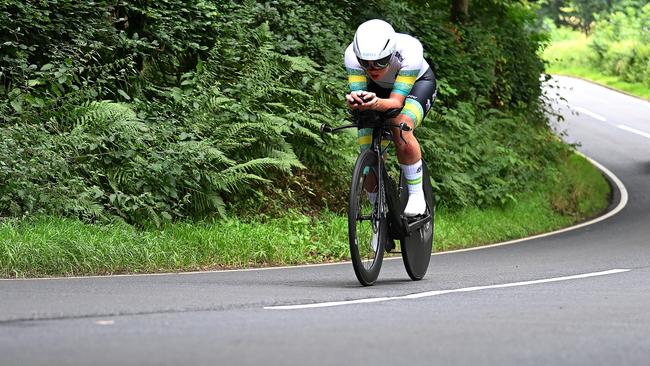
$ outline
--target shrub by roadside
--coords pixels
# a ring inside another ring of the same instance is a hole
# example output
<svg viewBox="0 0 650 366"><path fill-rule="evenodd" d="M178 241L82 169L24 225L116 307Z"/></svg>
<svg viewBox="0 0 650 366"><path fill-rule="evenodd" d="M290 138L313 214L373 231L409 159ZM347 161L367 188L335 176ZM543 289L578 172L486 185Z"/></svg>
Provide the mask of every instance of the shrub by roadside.
<svg viewBox="0 0 650 366"><path fill-rule="evenodd" d="M185 220L201 220L233 212L245 214L257 211L265 187L280 182L301 183L295 192L308 200L312 192L337 189L336 194L312 201L306 212L342 205L331 197L345 197L346 176L340 174L356 156L356 140L350 136L336 136L326 146L319 140L319 123L343 124L348 114L342 98L347 89L342 54L359 22L376 17L386 18L400 32L413 34L420 39L440 85L436 104L418 132L437 183L435 190L448 205L465 206L473 202L485 206L509 200L512 194L543 175L543 167L558 157L538 154L550 150L542 143L548 134L539 102L542 64L536 52L544 36L533 26L535 15L526 3L477 0L466 23L451 22L447 0L429 0L424 2L372 0L361 8L344 1L255 0L233 1L172 0L161 2L63 2L50 0L35 2L12 0L0 2L0 68L0 136L0 207L1 216L54 215L99 222L120 218L136 226L152 221L161 224ZM271 192L275 201L284 201L284 192ZM527 137L521 140L497 138L510 135ZM293 180L294 173L305 180Z"/></svg>
<svg viewBox="0 0 650 366"><path fill-rule="evenodd" d="M4 219L0 225L0 277L67 276L188 271L331 262L348 259L347 217L328 212L312 218L294 211L282 218L248 221L234 219L197 223L183 222L145 229L137 229L119 220L107 225L87 224L75 219L55 218L46 216L26 219ZM595 215L608 205L609 187L601 174L582 157L571 154L556 168L550 170L544 181L519 194L505 205L485 209L469 208L454 210L444 206L438 208L436 220L435 251L470 247L520 237L560 228ZM558 191L557 186L567 187Z"/></svg>
<svg viewBox="0 0 650 366"><path fill-rule="evenodd" d="M561 27L556 27L551 23L546 22L546 26L550 29L550 44L544 49L543 57L547 63L546 73L580 77L645 99L650 101L650 52L649 39L646 31L641 28L646 19L650 19L650 4L640 9L628 9L627 13L619 11L601 19L596 24L594 32L591 36L586 36L580 32Z"/></svg>

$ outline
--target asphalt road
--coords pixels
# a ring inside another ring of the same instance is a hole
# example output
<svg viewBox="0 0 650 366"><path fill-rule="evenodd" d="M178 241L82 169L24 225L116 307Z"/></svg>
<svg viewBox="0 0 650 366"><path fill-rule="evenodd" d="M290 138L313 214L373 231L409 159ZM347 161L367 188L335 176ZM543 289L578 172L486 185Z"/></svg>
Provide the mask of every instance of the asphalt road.
<svg viewBox="0 0 650 366"><path fill-rule="evenodd" d="M0 281L0 365L339 365L344 364L391 365L650 365L650 104L580 81L561 77L562 93L568 102L562 107L567 119L559 128L567 130L566 141L582 143L579 150L606 166L624 183L630 200L619 213L599 223L560 234L509 245L432 256L429 272L423 281L410 282L399 259L386 261L376 285L368 288L358 286L350 263L313 267L169 275ZM569 109L581 111L579 115L568 113Z"/></svg>

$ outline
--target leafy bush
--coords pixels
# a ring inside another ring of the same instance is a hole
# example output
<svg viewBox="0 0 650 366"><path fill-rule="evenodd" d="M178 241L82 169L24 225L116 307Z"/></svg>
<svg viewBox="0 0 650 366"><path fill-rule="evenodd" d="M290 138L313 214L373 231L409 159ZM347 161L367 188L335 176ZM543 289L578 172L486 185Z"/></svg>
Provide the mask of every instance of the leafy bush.
<svg viewBox="0 0 650 366"><path fill-rule="evenodd" d="M595 53L595 65L608 74L621 77L624 81L635 82L642 82L650 86L650 36L648 29L650 22L650 3L640 7L628 7L603 17L597 21L590 46Z"/></svg>
<svg viewBox="0 0 650 366"><path fill-rule="evenodd" d="M270 200L287 203L268 208L280 212L289 205L305 210L340 206L346 195L348 174L357 150L353 134L336 135L323 144L317 132L320 123L341 124L349 117L342 99L347 87L341 56L359 23L374 16L388 19L399 32L411 33L421 39L440 84L439 102L425 124L416 133L432 166L438 192L451 207L475 204L487 205L504 202L541 173L544 159L554 159L543 117L539 113L539 76L542 64L535 54L544 38L532 28L532 13L519 2L472 1L472 17L464 24L450 23L446 0L420 2L372 0L362 9L343 1L315 1L307 4L294 0L260 1L98 1L81 3L59 0L24 2L9 0L0 4L0 136L0 215L22 216L37 212L81 217L87 220L118 218L139 224L226 213L229 208L245 214L261 212Z"/></svg>

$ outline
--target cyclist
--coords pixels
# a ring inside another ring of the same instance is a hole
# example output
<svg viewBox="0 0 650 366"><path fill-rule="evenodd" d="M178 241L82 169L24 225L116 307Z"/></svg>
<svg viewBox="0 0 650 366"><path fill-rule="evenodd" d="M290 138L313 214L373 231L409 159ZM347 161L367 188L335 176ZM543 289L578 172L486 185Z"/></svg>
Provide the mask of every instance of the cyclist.
<svg viewBox="0 0 650 366"><path fill-rule="evenodd" d="M407 34L396 33L391 25L383 20L375 19L363 23L357 29L353 41L345 50L345 65L347 70L350 93L345 96L350 109L362 111L385 111L395 108L401 109L401 113L392 121L395 123L406 123L413 129L421 124L434 101L437 88L434 74L427 62L423 57L423 47L417 39ZM398 160L408 183L409 200L403 214L410 217L425 214L426 204L422 187L422 167L420 146L412 132L402 132L406 143L399 138L400 130L395 128L392 132ZM358 140L361 150L367 149L370 145L372 137L372 128L358 130ZM368 192L371 203L376 200L376 192Z"/></svg>

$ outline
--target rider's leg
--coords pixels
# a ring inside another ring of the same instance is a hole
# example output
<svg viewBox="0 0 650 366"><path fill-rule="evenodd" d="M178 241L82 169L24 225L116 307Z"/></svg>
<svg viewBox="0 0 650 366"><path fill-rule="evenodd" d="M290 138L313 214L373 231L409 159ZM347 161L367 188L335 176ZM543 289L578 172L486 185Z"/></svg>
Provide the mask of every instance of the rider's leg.
<svg viewBox="0 0 650 366"><path fill-rule="evenodd" d="M377 178L374 172L369 171L364 184L364 188L368 194L369 201L373 204L376 202L377 190ZM363 128L358 130L358 142L360 149L360 153L366 150L370 147L372 140L372 128ZM389 140L382 140L382 144L381 142L382 149L386 149L390 142ZM387 157L387 153L384 153L382 157L385 161Z"/></svg>
<svg viewBox="0 0 650 366"><path fill-rule="evenodd" d="M424 214L426 210L426 203L422 186L422 167L420 146L412 131L402 131L402 136L405 141L402 140L399 129L393 129L393 138L396 148L396 154L402 170L408 184L409 199L403 214L407 216L414 216ZM403 122L409 125L413 130L414 126L413 121L407 115L401 114L395 118L395 122L399 124Z"/></svg>
<svg viewBox="0 0 650 366"><path fill-rule="evenodd" d="M365 191L367 192L370 203L373 204L376 202L377 190L377 177L373 172L369 171L366 176L364 184ZM369 148L371 144L372 140L372 128L364 128L358 130L358 142L361 152L363 152Z"/></svg>
<svg viewBox="0 0 650 366"><path fill-rule="evenodd" d="M377 191L377 177L371 172L366 179L364 187L368 195L369 200L373 205L376 201ZM360 152L362 152L370 147L372 142L372 128L362 128L358 130L358 143L360 148ZM390 97L391 89L386 89L381 87L374 82L370 81L367 86L367 90L374 93L381 98L385 98ZM389 140L382 140L382 149L386 149L389 143ZM370 111L365 117L372 118L374 112ZM387 155L385 152L383 158L385 162Z"/></svg>
<svg viewBox="0 0 650 366"><path fill-rule="evenodd" d="M398 159L401 165L402 171L408 183L409 199L404 212L405 216L413 216L424 214L426 210L426 203L422 186L422 169L421 152L420 147L412 131L407 132L403 132L403 136L406 141L406 144L399 136L400 129L394 129L392 132L396 147ZM415 83L406 99L400 115L396 117L395 122L399 123L405 122L413 129L420 125L434 102L437 88L433 72L429 68Z"/></svg>
<svg viewBox="0 0 650 366"><path fill-rule="evenodd" d="M397 128L393 128L392 132L393 136L393 141L396 148L396 152L399 163L406 165L413 164L421 160L421 152L419 144L413 133L414 125L410 118L405 115L401 114L395 118L393 123L397 124L406 123L411 129L411 131L403 131L402 136L405 141L402 140L400 136L400 130Z"/></svg>

